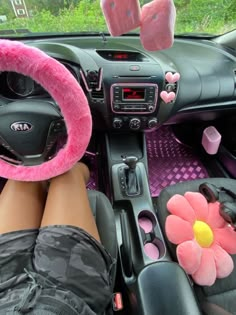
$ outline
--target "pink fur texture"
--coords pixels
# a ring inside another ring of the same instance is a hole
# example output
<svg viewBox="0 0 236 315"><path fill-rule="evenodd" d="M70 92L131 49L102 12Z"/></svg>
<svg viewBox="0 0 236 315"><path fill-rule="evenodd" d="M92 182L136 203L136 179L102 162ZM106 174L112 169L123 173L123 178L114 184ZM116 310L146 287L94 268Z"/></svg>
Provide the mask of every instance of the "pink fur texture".
<svg viewBox="0 0 236 315"><path fill-rule="evenodd" d="M52 97L59 105L65 120L68 134L68 141L64 148L59 151L56 157L49 161L37 166L23 167L25 166L14 166L0 160L0 176L11 179L29 181L36 181L48 179L68 171L83 155L91 138L92 124L91 115L87 100L82 89L76 80L68 70L61 64L38 49L33 47L27 46L21 42L5 40L0 40L0 71L14 71L29 76L43 86L49 93Z"/></svg>
<svg viewBox="0 0 236 315"><path fill-rule="evenodd" d="M112 36L119 36L128 32L140 26L140 8L138 0L127 0L123 1L119 0L101 0L101 7L106 20L109 31Z"/></svg>
<svg viewBox="0 0 236 315"><path fill-rule="evenodd" d="M179 263L197 284L209 286L213 285L217 278L223 278L228 276L232 271L234 267L233 260L229 254L236 254L236 233L223 219L219 213L219 203L217 202L208 204L203 195L199 193L187 192L184 196L180 195L175 195L167 202L167 208L171 214L167 218L165 228L167 236L170 242L177 245L177 256ZM196 221L206 222L213 232L214 239L212 244L208 247L201 247L196 240L194 235L193 226Z"/></svg>
<svg viewBox="0 0 236 315"><path fill-rule="evenodd" d="M143 6L141 11L138 0L101 0L100 4L110 33L113 36L119 36L129 32L137 27L141 26L140 32L141 42L144 48L149 51L162 50L169 48L172 46L174 39L174 31L176 16L176 11L173 0L155 0Z"/></svg>
<svg viewBox="0 0 236 315"><path fill-rule="evenodd" d="M174 39L174 31L176 15L176 12L173 0L155 0L143 6L141 16L141 28L140 35L142 44L145 49L149 51L162 50L169 48L172 46Z"/></svg>

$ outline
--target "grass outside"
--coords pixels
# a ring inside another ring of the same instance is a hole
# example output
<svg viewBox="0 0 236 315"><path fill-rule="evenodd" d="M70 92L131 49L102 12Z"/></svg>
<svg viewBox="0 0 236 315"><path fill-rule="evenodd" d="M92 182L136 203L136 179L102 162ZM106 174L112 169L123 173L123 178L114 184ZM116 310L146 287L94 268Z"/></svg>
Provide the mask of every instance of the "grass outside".
<svg viewBox="0 0 236 315"><path fill-rule="evenodd" d="M59 14L54 15L48 10L42 10L34 14L34 16L30 18L11 18L5 23L0 24L0 30L13 29L27 29L34 33L61 32L94 32L107 31L106 23L99 5L99 1L93 1L89 6L87 0L81 0L76 6L69 9L63 9L59 11ZM211 2L212 8L205 0L206 7L200 6L201 0L195 0L195 2L192 1L188 6L177 7L177 18L175 32L176 34L187 33L199 33L222 34L236 28L236 14L233 10L229 15L229 11L227 7L222 7L220 2L223 0L215 0Z"/></svg>

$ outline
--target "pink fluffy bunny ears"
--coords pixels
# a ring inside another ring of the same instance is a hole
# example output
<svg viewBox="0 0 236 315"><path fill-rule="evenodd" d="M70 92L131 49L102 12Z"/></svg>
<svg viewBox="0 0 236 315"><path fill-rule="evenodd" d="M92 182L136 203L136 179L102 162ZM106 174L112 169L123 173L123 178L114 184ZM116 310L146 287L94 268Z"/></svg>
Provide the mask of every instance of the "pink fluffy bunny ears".
<svg viewBox="0 0 236 315"><path fill-rule="evenodd" d="M230 254L236 254L236 233L233 228L220 216L220 202L209 203L201 193L193 192L186 192L184 196L176 194L167 202L167 208L171 214L167 217L165 229L167 237L172 243L177 245L176 255L179 263L183 268L187 274L191 275L194 282L200 285L204 285L209 286L213 285L217 278L223 278L228 276L233 271L234 265L233 260Z"/></svg>
<svg viewBox="0 0 236 315"><path fill-rule="evenodd" d="M174 31L176 16L176 11L173 0L156 0L144 5L141 10L139 0L127 0L123 1L119 0L101 0L101 7L106 20L109 31L112 36L119 36L128 32L136 28L140 27L140 36L143 47L147 50L151 51L168 49L172 46L174 39Z"/></svg>
<svg viewBox="0 0 236 315"><path fill-rule="evenodd" d="M13 71L30 77L44 87L58 104L64 117L67 129L68 138L65 147L61 149L53 159L37 166L21 166L11 165L0 159L0 176L7 178L18 180L33 181L48 179L61 174L69 170L83 155L86 149L90 139L92 130L92 122L91 115L86 96L78 83L71 73L61 64L57 61L36 48L27 46L20 42L4 40L0 40L0 71Z"/></svg>

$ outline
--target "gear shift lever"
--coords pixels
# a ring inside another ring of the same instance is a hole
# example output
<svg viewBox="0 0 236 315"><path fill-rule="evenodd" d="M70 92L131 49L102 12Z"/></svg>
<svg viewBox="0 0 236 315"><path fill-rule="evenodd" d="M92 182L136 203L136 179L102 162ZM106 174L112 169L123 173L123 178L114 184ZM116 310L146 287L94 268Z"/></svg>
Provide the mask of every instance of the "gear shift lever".
<svg viewBox="0 0 236 315"><path fill-rule="evenodd" d="M139 159L135 156L126 156L128 157L123 157L123 162L129 167L124 169L124 173L126 180L126 191L127 195L136 195L140 193L140 186L138 180L138 178L136 172L136 167L138 160Z"/></svg>
<svg viewBox="0 0 236 315"><path fill-rule="evenodd" d="M128 166L130 170L134 170L136 169L136 165L138 161L138 158L135 156L126 156L128 157L123 157L123 162Z"/></svg>

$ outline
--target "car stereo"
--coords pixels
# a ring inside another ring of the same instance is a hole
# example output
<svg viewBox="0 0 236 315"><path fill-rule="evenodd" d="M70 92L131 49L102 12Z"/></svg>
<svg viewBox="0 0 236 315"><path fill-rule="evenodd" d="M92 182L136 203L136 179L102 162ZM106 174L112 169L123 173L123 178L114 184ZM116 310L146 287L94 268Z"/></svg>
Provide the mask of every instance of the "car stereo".
<svg viewBox="0 0 236 315"><path fill-rule="evenodd" d="M113 112L121 114L124 113L136 114L151 113L155 111L157 103L158 93L158 87L156 84L142 83L118 83L111 86L111 107Z"/></svg>

